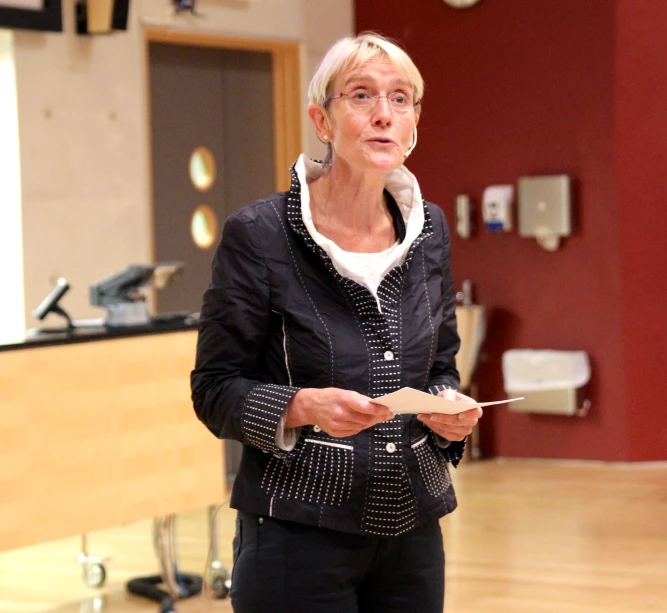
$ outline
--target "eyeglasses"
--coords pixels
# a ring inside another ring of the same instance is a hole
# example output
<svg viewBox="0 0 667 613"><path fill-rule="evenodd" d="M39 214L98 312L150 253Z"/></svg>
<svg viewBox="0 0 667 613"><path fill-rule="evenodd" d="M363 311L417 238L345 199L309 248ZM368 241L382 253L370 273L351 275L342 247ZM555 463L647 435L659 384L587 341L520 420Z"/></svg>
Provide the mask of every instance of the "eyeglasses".
<svg viewBox="0 0 667 613"><path fill-rule="evenodd" d="M401 92L395 92L385 96L379 95L372 95L365 91L361 90L357 90L351 93L346 93L342 92L330 95L326 100L325 104L330 101L341 98L345 98L351 107L356 110L362 112L368 112L374 108L380 98L386 98L391 109L399 113L406 113L421 104L421 98L413 102L411 97Z"/></svg>

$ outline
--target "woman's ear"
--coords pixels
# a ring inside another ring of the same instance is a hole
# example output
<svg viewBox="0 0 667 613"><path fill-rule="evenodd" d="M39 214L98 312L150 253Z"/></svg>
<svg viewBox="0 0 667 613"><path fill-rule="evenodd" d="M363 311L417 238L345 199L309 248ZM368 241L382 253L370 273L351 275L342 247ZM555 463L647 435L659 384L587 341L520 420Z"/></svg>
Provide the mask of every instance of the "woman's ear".
<svg viewBox="0 0 667 613"><path fill-rule="evenodd" d="M331 141L331 131L329 127L329 122L325 111L321 105L315 104L310 104L307 110L308 116L316 131L316 135L321 141L326 143Z"/></svg>

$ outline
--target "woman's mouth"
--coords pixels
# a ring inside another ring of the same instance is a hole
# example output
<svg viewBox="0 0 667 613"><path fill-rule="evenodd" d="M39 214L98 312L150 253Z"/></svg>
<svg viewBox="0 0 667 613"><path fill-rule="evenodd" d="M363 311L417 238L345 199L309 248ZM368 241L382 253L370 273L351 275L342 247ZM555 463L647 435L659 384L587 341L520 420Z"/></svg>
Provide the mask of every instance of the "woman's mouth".
<svg viewBox="0 0 667 613"><path fill-rule="evenodd" d="M379 144L384 145L390 145L394 144L394 141L390 139L386 138L379 137L377 138L370 139L370 142Z"/></svg>

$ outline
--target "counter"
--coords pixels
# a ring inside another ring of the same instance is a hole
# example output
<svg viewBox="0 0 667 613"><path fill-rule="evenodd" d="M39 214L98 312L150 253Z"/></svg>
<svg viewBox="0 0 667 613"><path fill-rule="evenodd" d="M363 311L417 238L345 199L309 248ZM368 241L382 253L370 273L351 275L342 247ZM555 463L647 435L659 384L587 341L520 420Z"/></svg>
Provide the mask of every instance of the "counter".
<svg viewBox="0 0 667 613"><path fill-rule="evenodd" d="M170 321L133 328L118 329L92 328L36 335L28 333L23 341L0 346L0 550L8 549L110 527L146 518L178 513L217 504L223 501L223 445L195 417L190 398L189 375L195 360L196 324Z"/></svg>

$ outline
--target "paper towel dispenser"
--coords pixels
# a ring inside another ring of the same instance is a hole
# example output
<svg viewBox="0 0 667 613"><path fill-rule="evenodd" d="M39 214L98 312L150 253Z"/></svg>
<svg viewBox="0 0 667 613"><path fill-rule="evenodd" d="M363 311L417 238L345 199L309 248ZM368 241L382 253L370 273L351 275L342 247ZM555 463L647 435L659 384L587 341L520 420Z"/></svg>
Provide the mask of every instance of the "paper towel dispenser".
<svg viewBox="0 0 667 613"><path fill-rule="evenodd" d="M539 245L550 252L558 249L561 237L569 236L571 232L571 178L567 175L554 175L552 176L533 176L520 178L518 182L518 201L519 235L525 237L535 237Z"/></svg>
<svg viewBox="0 0 667 613"><path fill-rule="evenodd" d="M584 416L590 407L590 402L587 395L591 373L588 355L583 351L536 350L515 349L504 352L502 360L502 366L505 390L509 397L522 396L526 399L519 403L509 403L509 410L534 413Z"/></svg>

